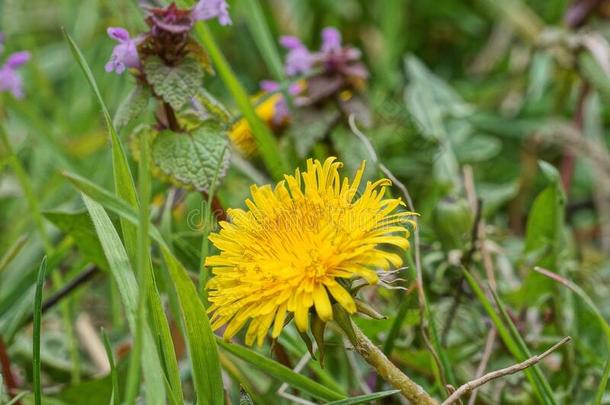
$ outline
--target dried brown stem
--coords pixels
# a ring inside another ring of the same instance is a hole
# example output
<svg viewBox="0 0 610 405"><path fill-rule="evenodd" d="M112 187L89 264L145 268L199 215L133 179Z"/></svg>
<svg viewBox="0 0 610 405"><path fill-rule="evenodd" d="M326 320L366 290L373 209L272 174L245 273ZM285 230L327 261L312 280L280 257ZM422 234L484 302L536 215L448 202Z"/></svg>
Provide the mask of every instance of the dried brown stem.
<svg viewBox="0 0 610 405"><path fill-rule="evenodd" d="M457 401L461 396L493 380L509 375L514 374L536 364L556 350L571 340L571 337L567 336L547 350L541 354L532 357L522 362L509 367L497 370L486 374L481 377L466 383L461 386L440 405L450 405Z"/></svg>

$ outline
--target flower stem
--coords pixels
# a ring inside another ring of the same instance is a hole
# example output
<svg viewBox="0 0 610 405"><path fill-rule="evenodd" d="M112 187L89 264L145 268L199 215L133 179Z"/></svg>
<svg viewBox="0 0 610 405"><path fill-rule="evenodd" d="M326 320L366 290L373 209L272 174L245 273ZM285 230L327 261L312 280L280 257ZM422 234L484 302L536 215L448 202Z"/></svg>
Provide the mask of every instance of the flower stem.
<svg viewBox="0 0 610 405"><path fill-rule="evenodd" d="M430 405L437 405L438 401L433 398L419 385L406 375L388 359L382 351L375 345L371 341L349 318L349 323L341 322L337 322L357 352L361 355L364 360L372 366L380 377L397 389L410 401L415 404ZM348 330L351 325L351 330Z"/></svg>

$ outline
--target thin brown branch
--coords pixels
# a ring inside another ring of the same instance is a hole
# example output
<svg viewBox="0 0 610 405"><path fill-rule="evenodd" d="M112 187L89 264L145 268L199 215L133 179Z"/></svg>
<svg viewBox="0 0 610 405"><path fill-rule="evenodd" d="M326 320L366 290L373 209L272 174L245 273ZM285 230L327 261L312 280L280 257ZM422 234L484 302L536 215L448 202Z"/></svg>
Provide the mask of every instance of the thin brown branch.
<svg viewBox="0 0 610 405"><path fill-rule="evenodd" d="M532 357L522 362L509 367L497 370L486 374L481 377L466 383L461 386L440 405L449 405L454 403L463 395L493 380L509 375L514 374L536 364L556 350L571 340L571 336L567 336L547 350L541 354Z"/></svg>

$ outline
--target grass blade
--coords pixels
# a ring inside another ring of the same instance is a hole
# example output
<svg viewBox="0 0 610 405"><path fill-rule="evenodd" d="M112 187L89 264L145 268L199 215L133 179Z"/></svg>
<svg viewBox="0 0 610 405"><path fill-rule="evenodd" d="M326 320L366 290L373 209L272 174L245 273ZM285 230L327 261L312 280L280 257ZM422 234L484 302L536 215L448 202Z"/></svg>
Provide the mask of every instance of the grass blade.
<svg viewBox="0 0 610 405"><path fill-rule="evenodd" d="M503 319L508 328L511 335L518 346L524 360L531 357L532 355L509 315L508 314L504 305L495 291L491 290L493 297ZM550 403L555 404L554 394L546 378L537 365L532 366L532 373L536 382L537 389Z"/></svg>
<svg viewBox="0 0 610 405"><path fill-rule="evenodd" d="M116 369L112 347L107 335L103 327L101 331L105 349L110 367L110 372L112 387L112 391L110 405L120 405L120 395L118 383L118 375Z"/></svg>
<svg viewBox="0 0 610 405"><path fill-rule="evenodd" d="M246 0L240 2L241 9L243 9L243 15L258 47L267 65L275 79L280 82L286 81L286 77L281 59L273 36L270 31L260 4L259 0Z"/></svg>
<svg viewBox="0 0 610 405"><path fill-rule="evenodd" d="M610 357L606 363L602 377L601 376L600 384L596 393L594 404L597 405L602 405L602 401L605 394L608 381L610 378Z"/></svg>
<svg viewBox="0 0 610 405"><path fill-rule="evenodd" d="M217 337L217 342L222 349L242 359L271 376L292 386L323 400L332 401L345 399L345 396L298 373L256 352L245 347L225 342L221 339Z"/></svg>
<svg viewBox="0 0 610 405"><path fill-rule="evenodd" d="M41 331L42 305L42 292L47 270L47 259L45 255L40 265L36 284L36 288L34 304L33 340L33 374L34 396L36 405L41 405L42 401L41 372L41 345L40 347Z"/></svg>
<svg viewBox="0 0 610 405"><path fill-rule="evenodd" d="M112 274L116 281L124 306L130 330L134 333L137 327L138 298L139 290L136 279L132 270L130 261L113 224L101 205L83 194L83 199L89 212L108 262ZM142 365L147 387L147 403L163 404L165 400L165 387L163 369L150 328L145 324L143 331L143 351L148 354L142 357Z"/></svg>
<svg viewBox="0 0 610 405"><path fill-rule="evenodd" d="M9 248L0 260L0 274L6 268L19 253L29 238L24 234L17 239Z"/></svg>
<svg viewBox="0 0 610 405"><path fill-rule="evenodd" d="M400 392L400 390L389 390L387 391L377 392L375 393L364 395L359 396L337 401L328 402L327 405L354 405L359 404L368 403L375 400L385 398Z"/></svg>
<svg viewBox="0 0 610 405"><path fill-rule="evenodd" d="M182 265L166 247L162 247L162 253L175 285L185 327L186 339L191 360L195 389L199 404L224 405L224 393L217 347L215 343L214 335L209 322L204 305L200 299L195 286Z"/></svg>
<svg viewBox="0 0 610 405"><path fill-rule="evenodd" d="M266 167L273 177L277 180L282 178L284 174L288 172L288 165L281 154L277 143L273 135L269 129L258 116L255 111L245 90L234 74L231 67L225 58L205 23L200 21L195 27L196 34L208 52L220 76L232 95L239 109L249 124Z"/></svg>
<svg viewBox="0 0 610 405"><path fill-rule="evenodd" d="M463 273L475 295L484 308L497 330L499 335L509 351L518 362L522 362L528 358L527 352L523 351L521 346L516 342L511 332L496 312L492 304L487 297L478 283L470 273L464 268ZM546 393L545 384L540 379L541 372L536 365L523 371L534 389L541 402L545 404L554 404L555 402L552 395L550 399Z"/></svg>

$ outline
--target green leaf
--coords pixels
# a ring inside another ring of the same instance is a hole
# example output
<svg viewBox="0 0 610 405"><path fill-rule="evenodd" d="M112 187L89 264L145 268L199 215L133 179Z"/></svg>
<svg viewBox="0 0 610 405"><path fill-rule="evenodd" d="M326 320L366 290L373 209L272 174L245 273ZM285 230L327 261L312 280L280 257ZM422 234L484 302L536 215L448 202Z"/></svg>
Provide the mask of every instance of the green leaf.
<svg viewBox="0 0 610 405"><path fill-rule="evenodd" d="M372 401L390 396L400 392L400 390L389 390L387 391L377 392L375 393L364 395L359 396L337 401L327 403L327 405L354 405L359 404L368 403Z"/></svg>
<svg viewBox="0 0 610 405"><path fill-rule="evenodd" d="M82 255L86 260L93 263L103 270L108 270L108 264L89 215L85 211L73 212L49 211L42 214L63 232L71 237L74 241Z"/></svg>
<svg viewBox="0 0 610 405"><path fill-rule="evenodd" d="M107 356L110 367L110 377L112 385L111 401L109 402L113 405L120 405L121 401L118 380L118 376L115 364L114 356L111 344L106 333L104 329L102 329L102 335L103 341Z"/></svg>
<svg viewBox="0 0 610 405"><path fill-rule="evenodd" d="M529 356L527 350L523 350L524 344L523 345L516 341L515 336L496 312L492 304L476 280L467 270L463 268L463 273L466 279L473 291L476 297L482 305L490 318L502 340L513 357L519 362L525 361ZM545 404L554 404L556 403L551 392L550 397L547 391L548 383L536 364L530 368L523 370L531 385L535 388L535 391L540 401Z"/></svg>
<svg viewBox="0 0 610 405"><path fill-rule="evenodd" d="M0 259L0 274L8 266L19 253L27 241L28 239L27 235L22 235L12 244Z"/></svg>
<svg viewBox="0 0 610 405"><path fill-rule="evenodd" d="M199 297L197 291L186 270L182 265L171 253L166 247L162 247L163 256L175 285L184 323L186 334L186 339L190 356L196 394L199 404L224 405L224 394L218 352L213 332L203 304Z"/></svg>
<svg viewBox="0 0 610 405"><path fill-rule="evenodd" d="M36 285L36 289L34 302L33 343L33 379L35 403L37 405L41 405L42 401L41 372L41 345L40 347L41 331L42 305L42 292L46 276L47 266L47 260L45 255L40 265Z"/></svg>
<svg viewBox="0 0 610 405"><path fill-rule="evenodd" d="M117 284L125 310L130 330L135 334L136 328L138 305L137 299L139 290L136 279L132 270L130 261L113 224L101 205L83 194L83 199L91 217L109 265L110 270ZM147 402L162 404L165 400L165 390L163 370L152 333L149 327L145 323L143 334L143 351L147 355L142 357L141 361L146 380L146 385L154 387L149 387L156 396L151 398L147 392Z"/></svg>
<svg viewBox="0 0 610 405"><path fill-rule="evenodd" d="M596 393L594 404L597 405L602 405L602 402L610 376L610 357L606 362L604 369L597 392Z"/></svg>
<svg viewBox="0 0 610 405"><path fill-rule="evenodd" d="M527 222L525 240L524 255L529 264L546 268L552 271L558 271L558 259L564 245L563 231L564 223L565 196L561 184L559 175L553 166L544 162L540 162L541 171L550 183L534 200ZM541 275L532 271L526 277L521 289L514 296L518 303L523 305L543 299L546 294L552 293L552 282Z"/></svg>
<svg viewBox="0 0 610 405"><path fill-rule="evenodd" d="M189 186L201 191L209 191L216 175L221 179L229 166L230 154L226 152L229 147L227 139L224 135L224 129L218 123L208 120L198 129L190 133L177 133L169 131L165 131L156 136L151 146L154 165L178 184Z"/></svg>
<svg viewBox="0 0 610 405"><path fill-rule="evenodd" d="M151 94L146 88L141 85L138 85L132 89L126 98L122 101L117 110L114 117L113 124L115 128L119 129L127 125L141 114L147 107Z"/></svg>
<svg viewBox="0 0 610 405"><path fill-rule="evenodd" d="M320 399L329 401L345 399L345 396L298 373L252 350L245 347L225 342L221 338L217 338L217 342L222 349L242 359L271 376L278 380L310 394Z"/></svg>
<svg viewBox="0 0 610 405"><path fill-rule="evenodd" d="M197 94L197 90L201 85L203 73L201 66L194 58L185 58L178 66L168 66L157 56L149 56L142 62L147 81L153 88L154 92L172 107L176 111L180 109Z"/></svg>

